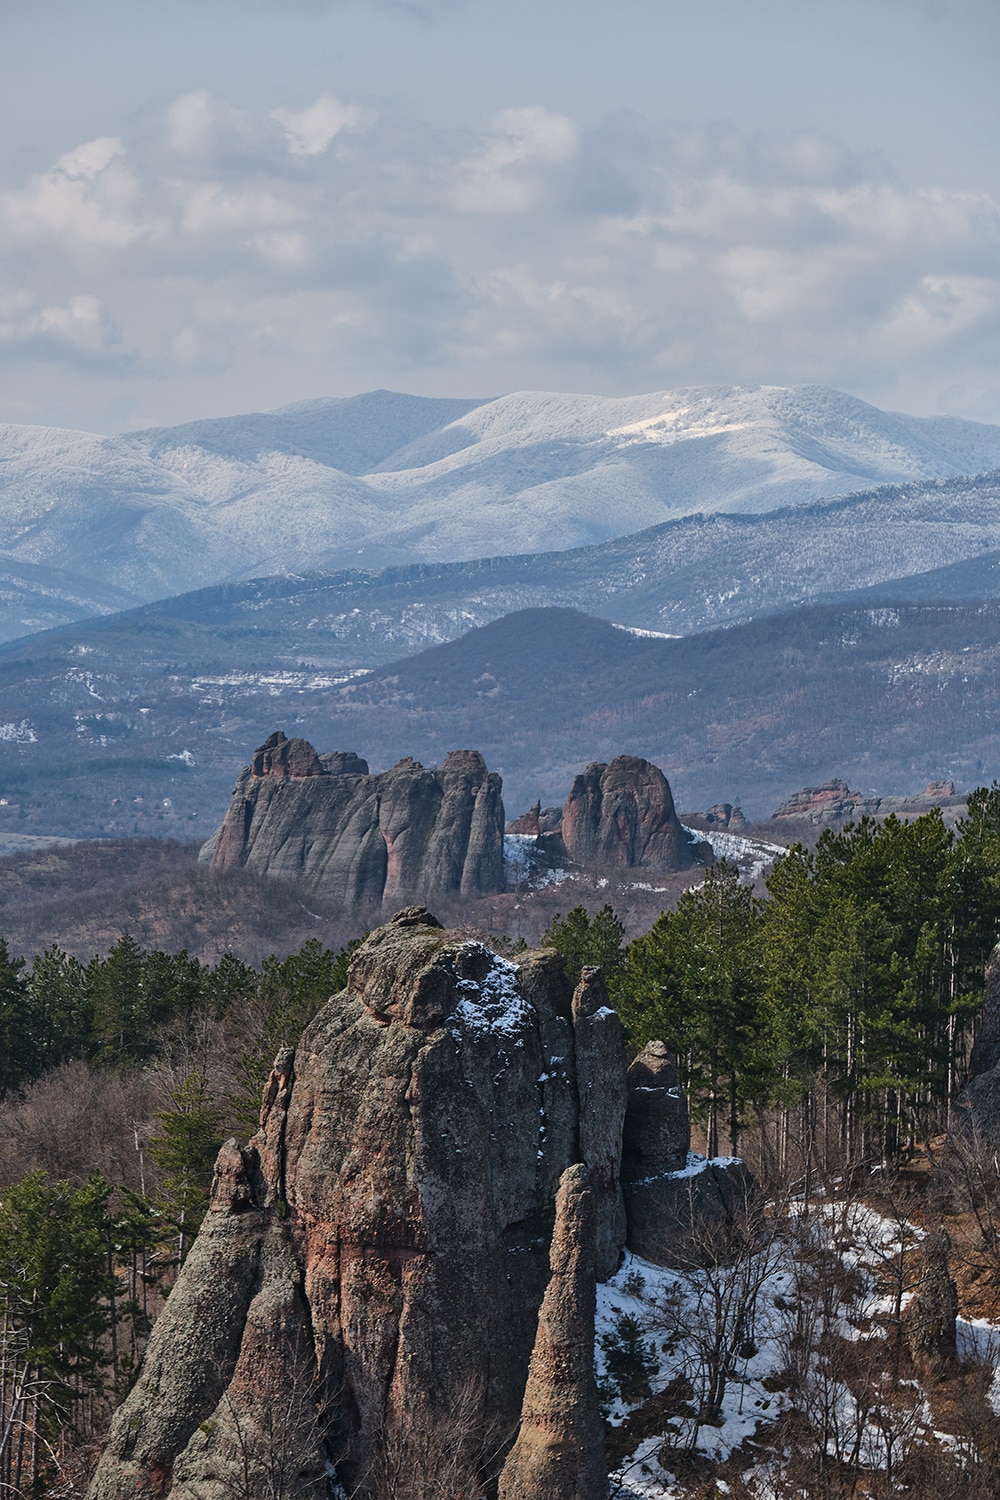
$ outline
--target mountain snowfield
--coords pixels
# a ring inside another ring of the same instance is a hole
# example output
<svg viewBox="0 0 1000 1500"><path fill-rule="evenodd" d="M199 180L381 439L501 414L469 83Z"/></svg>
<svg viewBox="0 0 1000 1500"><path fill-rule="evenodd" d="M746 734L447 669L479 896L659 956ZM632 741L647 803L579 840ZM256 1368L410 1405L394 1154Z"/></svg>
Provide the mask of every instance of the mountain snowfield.
<svg viewBox="0 0 1000 1500"><path fill-rule="evenodd" d="M865 490L879 483L943 478L1000 468L1000 428L949 418L917 418L889 413L827 388L715 387L620 398L524 392L485 402L414 397L384 392L111 437L41 427L0 426L0 561L9 572L0 602L4 637L113 607L120 601L148 601L219 582L276 573L456 560L584 546L699 512L759 513ZM29 581L36 594L20 608L16 566L44 569L45 608L39 604L40 575Z"/></svg>

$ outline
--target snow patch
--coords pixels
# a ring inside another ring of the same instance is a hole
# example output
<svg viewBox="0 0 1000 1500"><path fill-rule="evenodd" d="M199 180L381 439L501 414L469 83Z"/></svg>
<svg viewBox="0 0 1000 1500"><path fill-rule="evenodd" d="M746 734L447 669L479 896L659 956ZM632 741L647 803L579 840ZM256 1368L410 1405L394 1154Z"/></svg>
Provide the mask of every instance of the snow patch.
<svg viewBox="0 0 1000 1500"><path fill-rule="evenodd" d="M452 1015L466 1027L474 1032L517 1039L533 1024L535 1012L520 992L516 965L490 953L491 967L481 980L460 979L456 986L461 996ZM489 953L480 943L464 944L460 951Z"/></svg>

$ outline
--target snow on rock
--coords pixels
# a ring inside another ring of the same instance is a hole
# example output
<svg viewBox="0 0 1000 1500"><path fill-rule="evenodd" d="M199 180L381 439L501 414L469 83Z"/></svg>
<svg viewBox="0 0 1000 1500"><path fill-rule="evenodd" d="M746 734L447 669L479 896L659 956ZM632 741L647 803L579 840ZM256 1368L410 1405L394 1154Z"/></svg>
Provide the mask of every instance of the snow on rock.
<svg viewBox="0 0 1000 1500"><path fill-rule="evenodd" d="M493 954L480 943L465 944L463 951L478 955L488 955L492 961L483 979L459 979L455 985L462 995L452 1015L470 1030L517 1039L535 1023L535 1014L531 1005L521 995L517 969L515 965Z"/></svg>

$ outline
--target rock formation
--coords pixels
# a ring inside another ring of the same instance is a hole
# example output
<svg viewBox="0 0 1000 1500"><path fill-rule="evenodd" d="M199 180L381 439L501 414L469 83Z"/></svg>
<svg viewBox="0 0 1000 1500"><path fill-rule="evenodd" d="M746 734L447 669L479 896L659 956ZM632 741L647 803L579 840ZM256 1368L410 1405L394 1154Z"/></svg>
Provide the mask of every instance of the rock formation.
<svg viewBox="0 0 1000 1500"><path fill-rule="evenodd" d="M504 817L500 781L476 751L453 751L436 770L406 758L382 775L372 776L365 761L347 752L319 755L307 741L287 738L279 732L264 742L238 780L226 818L200 855L217 869L244 868L263 874L297 880L319 895L352 908L398 907L408 901L481 896L504 888L503 841Z"/></svg>
<svg viewBox="0 0 1000 1500"><path fill-rule="evenodd" d="M746 819L740 807L727 803L718 803L709 808L705 816L705 821L714 826L733 831L741 830L746 827Z"/></svg>
<svg viewBox="0 0 1000 1500"><path fill-rule="evenodd" d="M949 1271L950 1238L942 1227L937 1232L928 1234L921 1245L922 1273L916 1294L906 1310L905 1321L907 1341L911 1355L924 1380L939 1378L957 1365L957 1331L958 1297L956 1284Z"/></svg>
<svg viewBox="0 0 1000 1500"><path fill-rule="evenodd" d="M550 1252L551 1278L544 1295L526 1385L518 1436L500 1477L498 1500L606 1500L609 1493L602 1424L594 1371L595 1308L595 1214L590 1175L583 1165L574 1165L563 1174L556 1200L556 1214Z"/></svg>
<svg viewBox="0 0 1000 1500"><path fill-rule="evenodd" d="M818 786L805 788L795 793L772 814L772 821L806 821L814 825L832 823L863 816L878 817L894 813L924 813L933 806L952 807L961 804L964 799L956 797L954 783L949 781L933 781L920 793L913 796L868 796L850 789L846 781L834 779Z"/></svg>
<svg viewBox="0 0 1000 1500"><path fill-rule="evenodd" d="M319 1013L294 1051L281 1052L264 1094L260 1131L244 1151L231 1141L220 1153L209 1214L152 1335L137 1383L117 1413L90 1491L91 1500L220 1500L235 1494L259 1500L276 1493L262 1466L283 1465L283 1494L320 1499L330 1463L351 1492L381 1500L437 1500L460 1471L471 1483L523 1431L504 1485L513 1497L536 1471L572 1475L579 1499L598 1494L599 1419L583 1357L588 1331L592 1356L594 1250L617 1264L622 1220L617 1168L625 1100L620 1030L594 971L586 974L572 997L559 955L548 949L508 962L464 934L444 931L424 909L408 908L370 936L354 955L347 988ZM312 764L303 752L288 750L285 766ZM561 1180L557 1232L552 1221Z"/></svg>
<svg viewBox="0 0 1000 1500"><path fill-rule="evenodd" d="M661 770L647 761L633 756L618 756L608 764L592 763L575 779L563 810L560 832L566 855L578 864L597 869L643 868L667 873L687 869L698 863L689 837L677 817L669 785Z"/></svg>
<svg viewBox="0 0 1000 1500"><path fill-rule="evenodd" d="M628 1071L621 1179L627 1219L627 1245L635 1254L661 1265L687 1266L726 1256L725 1231L745 1214L753 1183L742 1162L734 1158L707 1159L690 1154L690 1127L687 1101L678 1084L674 1063L662 1041L651 1041L635 1059Z"/></svg>

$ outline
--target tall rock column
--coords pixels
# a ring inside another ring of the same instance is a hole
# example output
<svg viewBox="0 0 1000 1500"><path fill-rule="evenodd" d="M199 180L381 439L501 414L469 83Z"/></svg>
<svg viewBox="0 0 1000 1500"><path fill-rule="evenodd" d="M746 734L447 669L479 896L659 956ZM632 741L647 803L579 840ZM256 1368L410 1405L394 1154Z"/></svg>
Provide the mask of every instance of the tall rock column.
<svg viewBox="0 0 1000 1500"><path fill-rule="evenodd" d="M594 1193L586 1166L578 1163L563 1172L556 1200L556 1216L550 1252L551 1277L542 1302L525 1391L518 1436L501 1473L497 1500L607 1500L609 1493L601 1417L594 1371L595 1310L596 1306Z"/></svg>
<svg viewBox="0 0 1000 1500"><path fill-rule="evenodd" d="M597 1281L605 1281L617 1271L626 1232L625 1207L619 1179L622 1151L622 1137L626 1106L626 1055L621 1021L611 1006L600 968L584 967L572 1001L579 1110L579 1152L591 1175L595 1201L595 1256Z"/></svg>

